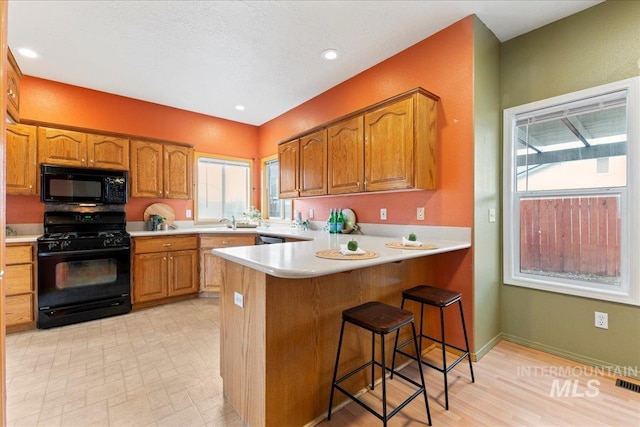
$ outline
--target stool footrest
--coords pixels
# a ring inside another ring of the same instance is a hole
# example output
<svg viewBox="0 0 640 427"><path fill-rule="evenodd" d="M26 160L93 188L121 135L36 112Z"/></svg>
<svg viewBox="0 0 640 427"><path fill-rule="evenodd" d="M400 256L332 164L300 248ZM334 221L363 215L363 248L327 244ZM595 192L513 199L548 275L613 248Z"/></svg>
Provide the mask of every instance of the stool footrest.
<svg viewBox="0 0 640 427"><path fill-rule="evenodd" d="M339 384L353 375L374 364L379 367L383 367L381 363L377 361L370 361L364 364L341 377L334 382L333 387L340 391L379 419L384 421L384 417L366 404L350 392L341 387ZM398 371L387 368L386 370L389 374L389 376L394 375L398 376L418 388L413 394L406 399L397 407L388 414L387 415L387 420L389 419L413 400L424 392L424 387L419 383L410 378Z"/></svg>

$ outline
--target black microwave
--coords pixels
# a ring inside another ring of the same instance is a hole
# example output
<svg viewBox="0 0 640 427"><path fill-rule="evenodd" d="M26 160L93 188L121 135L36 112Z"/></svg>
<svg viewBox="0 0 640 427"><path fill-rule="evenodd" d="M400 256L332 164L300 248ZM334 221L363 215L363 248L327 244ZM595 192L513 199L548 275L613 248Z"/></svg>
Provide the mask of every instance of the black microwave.
<svg viewBox="0 0 640 427"><path fill-rule="evenodd" d="M127 200L127 171L69 167L41 164L41 201L46 202L104 204L124 204Z"/></svg>

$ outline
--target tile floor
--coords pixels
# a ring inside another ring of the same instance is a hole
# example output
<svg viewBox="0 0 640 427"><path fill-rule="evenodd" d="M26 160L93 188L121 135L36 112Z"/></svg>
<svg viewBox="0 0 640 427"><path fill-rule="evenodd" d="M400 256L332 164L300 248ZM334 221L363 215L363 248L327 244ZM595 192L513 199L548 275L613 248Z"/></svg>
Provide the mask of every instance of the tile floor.
<svg viewBox="0 0 640 427"><path fill-rule="evenodd" d="M243 422L222 395L222 381L219 375L219 300L210 298L201 298L138 311L125 315L47 330L36 330L6 335L7 426L186 426L243 426Z"/></svg>

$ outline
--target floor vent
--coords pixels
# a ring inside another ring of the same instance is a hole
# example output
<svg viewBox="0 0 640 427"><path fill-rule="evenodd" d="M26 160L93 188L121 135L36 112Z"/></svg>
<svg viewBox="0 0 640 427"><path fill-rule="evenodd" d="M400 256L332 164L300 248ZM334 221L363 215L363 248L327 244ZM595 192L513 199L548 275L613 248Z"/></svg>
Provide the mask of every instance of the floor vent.
<svg viewBox="0 0 640 427"><path fill-rule="evenodd" d="M640 393L640 384L631 383L631 382L624 380L620 379L616 379L616 386L624 388L635 392Z"/></svg>

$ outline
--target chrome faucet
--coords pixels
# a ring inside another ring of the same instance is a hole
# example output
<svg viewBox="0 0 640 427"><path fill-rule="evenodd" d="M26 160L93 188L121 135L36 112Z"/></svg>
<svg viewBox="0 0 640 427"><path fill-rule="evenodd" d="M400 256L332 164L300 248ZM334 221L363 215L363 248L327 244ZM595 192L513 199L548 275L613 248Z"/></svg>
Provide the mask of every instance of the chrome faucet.
<svg viewBox="0 0 640 427"><path fill-rule="evenodd" d="M232 220L230 221L229 219L225 218L220 219L219 223L220 222L224 223L226 224L231 223L233 231L234 230L238 229L237 228L235 216L232 216Z"/></svg>

